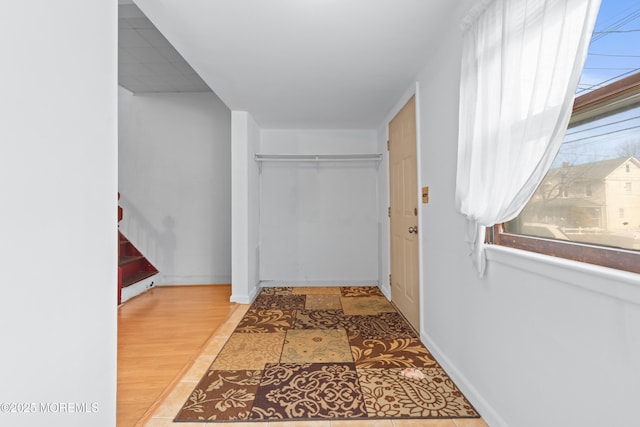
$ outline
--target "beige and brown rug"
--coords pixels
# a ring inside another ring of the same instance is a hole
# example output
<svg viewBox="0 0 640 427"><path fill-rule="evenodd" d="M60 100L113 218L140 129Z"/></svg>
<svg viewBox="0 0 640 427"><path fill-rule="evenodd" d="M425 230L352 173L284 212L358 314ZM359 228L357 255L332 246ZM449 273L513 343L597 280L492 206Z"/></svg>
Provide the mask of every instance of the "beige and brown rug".
<svg viewBox="0 0 640 427"><path fill-rule="evenodd" d="M420 341L416 333L376 287L279 287L262 290L175 418L177 422L327 419L450 418L479 417L476 411Z"/></svg>

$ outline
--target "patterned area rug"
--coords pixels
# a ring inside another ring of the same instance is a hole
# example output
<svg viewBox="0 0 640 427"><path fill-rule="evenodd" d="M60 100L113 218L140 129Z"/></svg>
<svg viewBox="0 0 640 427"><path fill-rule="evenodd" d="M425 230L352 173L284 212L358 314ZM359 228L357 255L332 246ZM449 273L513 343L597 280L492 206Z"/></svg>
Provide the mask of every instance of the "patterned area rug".
<svg viewBox="0 0 640 427"><path fill-rule="evenodd" d="M480 416L420 341L416 333L376 287L280 287L263 289L175 418L177 422L328 419L449 418L467 418Z"/></svg>

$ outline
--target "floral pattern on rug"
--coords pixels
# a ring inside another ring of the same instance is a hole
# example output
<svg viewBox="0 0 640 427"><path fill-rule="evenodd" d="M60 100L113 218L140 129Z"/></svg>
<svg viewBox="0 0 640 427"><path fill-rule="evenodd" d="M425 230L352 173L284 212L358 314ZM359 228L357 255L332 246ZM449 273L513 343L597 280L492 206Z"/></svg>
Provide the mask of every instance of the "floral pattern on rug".
<svg viewBox="0 0 640 427"><path fill-rule="evenodd" d="M334 363L330 364L275 364L266 366L263 375L250 416L253 419L293 419L336 418L365 417L367 414L355 367L352 363Z"/></svg>
<svg viewBox="0 0 640 427"><path fill-rule="evenodd" d="M267 363L276 363L279 361L286 332L255 334L250 335L243 333L233 333L211 366L211 370L262 370Z"/></svg>
<svg viewBox="0 0 640 427"><path fill-rule="evenodd" d="M282 363L318 363L341 362L353 362L351 350L345 329L325 329L323 330L288 330L285 340L280 361Z"/></svg>
<svg viewBox="0 0 640 427"><path fill-rule="evenodd" d="M350 320L341 310L298 310L296 316L293 329L335 329L342 328L349 329Z"/></svg>
<svg viewBox="0 0 640 427"><path fill-rule="evenodd" d="M304 288L280 287L263 289L257 297L174 419L178 422L213 422L275 420L336 419L455 418L478 417L474 409L420 341L416 332L382 295L377 287ZM343 310L346 301L347 315Z"/></svg>
<svg viewBox="0 0 640 427"><path fill-rule="evenodd" d="M356 332L349 335L349 341L351 346L352 356L358 369L373 368L386 368L419 367L433 366L437 364L433 357L417 338L373 339L363 339L360 333Z"/></svg>
<svg viewBox="0 0 640 427"><path fill-rule="evenodd" d="M292 328L296 314L296 310L261 310L249 309L236 328L235 333L261 333L284 332Z"/></svg>
<svg viewBox="0 0 640 427"><path fill-rule="evenodd" d="M189 397L187 401L176 417L184 421L221 420L244 420L248 419L262 375L262 371L240 370L226 371L210 370L201 380Z"/></svg>
<svg viewBox="0 0 640 427"><path fill-rule="evenodd" d="M401 368L381 369L359 369L358 374L369 417L478 417L478 414L441 367L431 367L429 368L418 368L424 378L418 379L403 375Z"/></svg>
<svg viewBox="0 0 640 427"><path fill-rule="evenodd" d="M383 313L373 316L349 316L348 331L358 331L364 339L383 339L406 338L418 338L418 334L414 330L399 313Z"/></svg>
<svg viewBox="0 0 640 427"><path fill-rule="evenodd" d="M297 287L291 288L293 294L310 295L336 295L340 296L341 292L340 287Z"/></svg>
<svg viewBox="0 0 640 427"><path fill-rule="evenodd" d="M384 296L364 296L362 297L342 297L341 300L342 308L345 315L375 315L386 312L389 313L397 312L391 304Z"/></svg>
<svg viewBox="0 0 640 427"><path fill-rule="evenodd" d="M377 286L350 286L348 287L340 287L340 292L343 297L350 297L373 296L384 296L380 290Z"/></svg>
<svg viewBox="0 0 640 427"><path fill-rule="evenodd" d="M342 310L341 297L338 295L314 294L306 295L305 310Z"/></svg>
<svg viewBox="0 0 640 427"><path fill-rule="evenodd" d="M278 309L282 310L305 309L305 295L277 294L263 294L261 293L254 301L250 308L255 310L262 309Z"/></svg>
<svg viewBox="0 0 640 427"><path fill-rule="evenodd" d="M289 295L293 294L294 287L266 287L261 289L260 295Z"/></svg>

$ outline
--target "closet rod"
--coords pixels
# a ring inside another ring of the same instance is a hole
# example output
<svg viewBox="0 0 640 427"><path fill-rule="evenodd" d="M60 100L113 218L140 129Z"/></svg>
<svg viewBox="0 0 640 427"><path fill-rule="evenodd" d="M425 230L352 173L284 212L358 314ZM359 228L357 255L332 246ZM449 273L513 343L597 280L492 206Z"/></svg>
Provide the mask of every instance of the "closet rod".
<svg viewBox="0 0 640 427"><path fill-rule="evenodd" d="M378 154L255 154L255 160L258 161L378 161L382 160L382 154L376 153Z"/></svg>

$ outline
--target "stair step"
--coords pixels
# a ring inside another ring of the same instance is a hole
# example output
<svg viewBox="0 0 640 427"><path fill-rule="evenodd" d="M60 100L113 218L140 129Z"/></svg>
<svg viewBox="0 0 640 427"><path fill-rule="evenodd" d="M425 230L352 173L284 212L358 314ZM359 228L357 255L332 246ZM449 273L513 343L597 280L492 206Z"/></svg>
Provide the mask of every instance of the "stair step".
<svg viewBox="0 0 640 427"><path fill-rule="evenodd" d="M126 256L121 255L119 258L118 266L122 267L123 266L133 263L140 260L144 260L145 258L146 257L140 255L128 256L124 255Z"/></svg>
<svg viewBox="0 0 640 427"><path fill-rule="evenodd" d="M133 246L129 244L130 245L121 245L119 249L119 260L125 257L139 256L143 256L140 252L136 250Z"/></svg>
<svg viewBox="0 0 640 427"><path fill-rule="evenodd" d="M118 270L120 287L126 287L152 276L159 272L134 245L119 231L118 233L119 239L119 245Z"/></svg>
<svg viewBox="0 0 640 427"><path fill-rule="evenodd" d="M122 286L123 288L131 285L156 274L158 272L156 271L140 271L136 273L123 278L122 281Z"/></svg>

